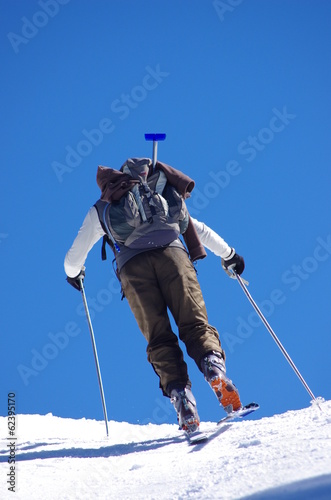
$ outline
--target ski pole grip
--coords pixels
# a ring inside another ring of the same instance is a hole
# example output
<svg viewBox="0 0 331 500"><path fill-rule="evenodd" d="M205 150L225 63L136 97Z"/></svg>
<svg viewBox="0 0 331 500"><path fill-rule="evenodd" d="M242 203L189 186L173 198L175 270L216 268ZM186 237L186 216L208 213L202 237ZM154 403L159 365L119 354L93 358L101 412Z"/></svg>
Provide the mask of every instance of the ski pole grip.
<svg viewBox="0 0 331 500"><path fill-rule="evenodd" d="M239 275L236 272L234 268L235 266L235 264L232 265L228 267L230 268L227 269L230 269L232 273L231 277L237 279L238 279ZM247 286L249 286L249 282L246 280L240 277L241 281Z"/></svg>

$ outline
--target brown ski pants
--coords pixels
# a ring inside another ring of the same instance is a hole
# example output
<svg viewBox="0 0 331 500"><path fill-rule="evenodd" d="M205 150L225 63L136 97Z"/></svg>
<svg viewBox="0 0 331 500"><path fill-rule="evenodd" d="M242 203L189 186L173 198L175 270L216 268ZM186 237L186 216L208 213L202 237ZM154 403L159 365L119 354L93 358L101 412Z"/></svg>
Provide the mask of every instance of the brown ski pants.
<svg viewBox="0 0 331 500"><path fill-rule="evenodd" d="M223 353L216 328L208 324L207 312L200 287L196 276L196 272L186 252L182 249L174 247L167 247L146 252L137 255L127 262L122 269L120 274L123 290L140 329L148 342L147 351L148 360L152 365L160 380L160 387L165 395L169 395L172 387L190 385L187 368L177 337L172 330L168 313L168 308L177 324L179 337L185 345L189 356L194 360L201 372L200 360L206 353L214 350Z"/></svg>

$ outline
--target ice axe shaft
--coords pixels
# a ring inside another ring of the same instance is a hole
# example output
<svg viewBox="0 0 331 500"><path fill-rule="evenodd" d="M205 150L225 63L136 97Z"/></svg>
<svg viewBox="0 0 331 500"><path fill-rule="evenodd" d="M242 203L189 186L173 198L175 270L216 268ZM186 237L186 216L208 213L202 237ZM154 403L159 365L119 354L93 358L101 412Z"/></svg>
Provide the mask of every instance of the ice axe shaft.
<svg viewBox="0 0 331 500"><path fill-rule="evenodd" d="M145 140L148 141L153 141L153 169L154 171L157 160L157 149L158 141L164 141L166 138L166 134L162 133L146 133L145 136Z"/></svg>

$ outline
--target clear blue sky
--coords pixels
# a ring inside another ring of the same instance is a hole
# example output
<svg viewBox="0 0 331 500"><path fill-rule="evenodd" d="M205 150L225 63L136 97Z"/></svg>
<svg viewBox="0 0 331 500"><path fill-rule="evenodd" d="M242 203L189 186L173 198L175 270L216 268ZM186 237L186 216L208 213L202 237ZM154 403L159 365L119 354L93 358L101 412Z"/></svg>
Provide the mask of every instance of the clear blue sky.
<svg viewBox="0 0 331 500"><path fill-rule="evenodd" d="M75 418L103 418L91 344L79 294L65 282L63 260L87 212L100 195L95 180L98 164L118 168L130 156L151 156L151 144L144 141L144 132L166 132L167 140L159 146L159 159L189 174L196 182L196 189L188 204L193 215L214 229L245 258L250 291L316 396L330 397L331 293L330 160L330 89L331 3L326 0L160 1L52 0L8 2L1 0L1 198L0 252L1 262L1 413L6 415L6 394L15 391L19 413L46 413ZM211 254L197 266L211 324L218 327L227 356L228 374L238 386L243 402L258 401L262 407L256 418L310 405L308 395L264 327L258 323L239 285L225 275L219 258ZM106 398L109 419L137 422L175 422L175 412L163 401L154 372L146 360L145 342L125 301L121 302L110 260L102 262L98 243L87 258L85 284L93 321ZM218 403L196 366L186 357L201 418L214 421L223 415Z"/></svg>

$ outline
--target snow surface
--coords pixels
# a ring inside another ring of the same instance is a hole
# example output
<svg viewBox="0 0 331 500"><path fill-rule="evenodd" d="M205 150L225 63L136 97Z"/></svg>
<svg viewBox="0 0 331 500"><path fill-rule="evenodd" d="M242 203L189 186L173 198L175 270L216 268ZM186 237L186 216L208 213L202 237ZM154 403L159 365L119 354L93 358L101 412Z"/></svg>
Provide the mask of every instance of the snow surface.
<svg viewBox="0 0 331 500"><path fill-rule="evenodd" d="M201 423L201 429L212 433L210 440L204 444L190 446L176 425L164 424L133 425L123 422L109 421L109 439L105 435L105 422L83 419L77 420L57 417L52 415L17 415L16 482L15 494L7 490L9 443L6 417L0 417L1 438L0 445L0 498L21 500L146 499L269 499L331 500L331 400L320 405L256 420L243 420L225 424L215 432L215 423Z"/></svg>

